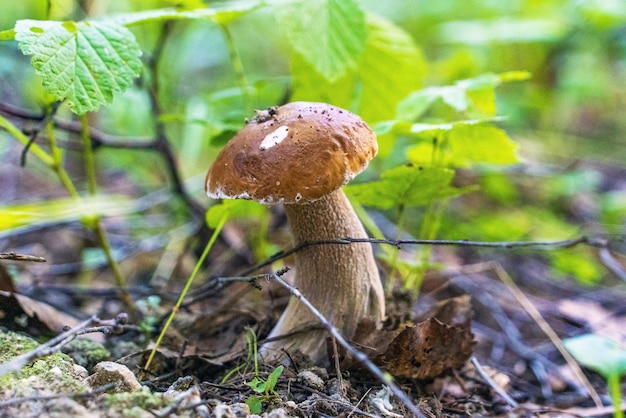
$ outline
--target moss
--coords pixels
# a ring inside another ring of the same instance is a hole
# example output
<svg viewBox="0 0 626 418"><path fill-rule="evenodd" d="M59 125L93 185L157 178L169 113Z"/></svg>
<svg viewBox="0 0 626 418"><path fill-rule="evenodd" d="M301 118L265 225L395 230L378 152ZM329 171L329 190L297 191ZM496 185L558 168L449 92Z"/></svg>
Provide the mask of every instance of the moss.
<svg viewBox="0 0 626 418"><path fill-rule="evenodd" d="M105 349L103 345L88 338L76 338L63 348L62 351L73 359L75 363L84 367L91 371L96 364L102 361L106 361L110 360L110 352Z"/></svg>
<svg viewBox="0 0 626 418"><path fill-rule="evenodd" d="M4 328L0 328L0 347L3 347L0 351L0 363L4 363L17 356L36 348L38 344L35 340L18 333L9 331Z"/></svg>
<svg viewBox="0 0 626 418"><path fill-rule="evenodd" d="M146 411L156 412L160 409L169 405L171 401L158 394L153 394L148 387L143 387L141 390L133 392L107 393L103 397L104 404L108 413L118 414L129 418L142 417L146 416Z"/></svg>
<svg viewBox="0 0 626 418"><path fill-rule="evenodd" d="M0 400L9 397L63 393L82 393L88 389L82 382L75 369L75 364L69 356L61 353L56 353L38 359L25 366L17 373L8 374L0 377ZM23 354L37 347L37 342L20 334L4 330L0 330L1 360L4 363L19 355Z"/></svg>

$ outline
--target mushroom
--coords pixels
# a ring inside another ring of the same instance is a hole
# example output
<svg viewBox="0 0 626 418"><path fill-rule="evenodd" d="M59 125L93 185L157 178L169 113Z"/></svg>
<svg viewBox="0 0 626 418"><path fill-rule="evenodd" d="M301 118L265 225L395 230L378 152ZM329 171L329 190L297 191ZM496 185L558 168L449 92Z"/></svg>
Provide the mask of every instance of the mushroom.
<svg viewBox="0 0 626 418"><path fill-rule="evenodd" d="M250 199L268 205L282 203L296 245L311 241L330 240L344 237L367 238L366 233L341 187L363 171L377 152L376 136L363 120L348 111L324 103L295 102L261 111L240 130L221 151L207 174L206 192L211 198ZM369 318L379 325L385 314L383 290L371 245L368 243L310 245L296 253L294 285L347 339L352 337L360 320ZM276 360L285 355L282 349L298 350L318 364L326 362L325 333L315 316L296 298L292 297L269 337L286 336L261 346L261 355L267 360Z"/></svg>

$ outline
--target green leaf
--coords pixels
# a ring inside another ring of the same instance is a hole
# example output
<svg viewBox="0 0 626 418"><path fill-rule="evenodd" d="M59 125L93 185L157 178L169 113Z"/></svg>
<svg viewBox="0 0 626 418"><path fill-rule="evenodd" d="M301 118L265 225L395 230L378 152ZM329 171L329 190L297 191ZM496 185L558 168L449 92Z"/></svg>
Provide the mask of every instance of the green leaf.
<svg viewBox="0 0 626 418"><path fill-rule="evenodd" d="M572 277L579 282L587 285L591 285L599 282L602 278L604 273L603 269L597 260L595 254L589 252L587 248L579 247L560 251L550 252L547 254L550 261L551 267L555 270L553 275L557 276Z"/></svg>
<svg viewBox="0 0 626 418"><path fill-rule="evenodd" d="M275 7L275 14L278 25L293 51L298 54L308 63L325 79L330 82L336 81L347 73L349 69L355 68L359 59L365 48L367 34L364 14L355 0L298 0L285 3L279 1Z"/></svg>
<svg viewBox="0 0 626 418"><path fill-rule="evenodd" d="M267 385L264 380L258 377L254 377L252 381L251 382L247 382L246 385L250 387L255 393L262 394L267 391L266 390Z"/></svg>
<svg viewBox="0 0 626 418"><path fill-rule="evenodd" d="M206 220L209 227L215 228L225 214L230 219L235 219L258 218L267 210L264 206L256 202L249 200L244 200L240 199L236 200L230 200L226 199L217 204L212 206L206 213Z"/></svg>
<svg viewBox="0 0 626 418"><path fill-rule="evenodd" d="M245 403L247 404L250 409L250 413L253 414L257 415L261 414L262 410L262 401L256 396L251 396L246 399Z"/></svg>
<svg viewBox="0 0 626 418"><path fill-rule="evenodd" d="M0 231L8 230L21 227L78 220L95 216L119 216L135 212L139 210L133 202L124 197L108 195L106 196L95 196L78 199L57 199L0 207Z"/></svg>
<svg viewBox="0 0 626 418"><path fill-rule="evenodd" d="M621 376L626 374L626 350L613 341L605 337L593 334L587 334L576 337L567 339L563 341L565 347L579 363L586 367L595 371L601 374L606 378L613 376Z"/></svg>
<svg viewBox="0 0 626 418"><path fill-rule="evenodd" d="M335 81L330 81L319 74L302 58L294 57L291 62L291 71L293 75L293 100L323 101L353 110L369 123L393 118L396 105L403 98L421 85L426 66L424 58L408 33L388 21L376 16L368 14L366 18L367 30L367 40L365 48L357 67Z"/></svg>
<svg viewBox="0 0 626 418"><path fill-rule="evenodd" d="M516 151L517 145L511 141L505 131L497 127L481 124L474 125L460 124L456 124L449 134L448 139L451 151L451 156L453 163L458 166L474 163L511 164L519 161L516 155Z"/></svg>
<svg viewBox="0 0 626 418"><path fill-rule="evenodd" d="M273 392L278 380L278 379L281 375L284 369L284 366L280 365L269 375L266 384L266 388L265 388L267 392Z"/></svg>
<svg viewBox="0 0 626 418"><path fill-rule="evenodd" d="M32 56L31 62L38 75L42 77L44 89L53 96L55 100L66 100L75 113L80 114L97 110L101 105L110 103L114 92L122 91L129 87L142 68L140 57L141 51L132 33L124 27L112 22L83 21L79 22L68 21L64 22L48 21L20 20L15 24L16 38L23 53Z"/></svg>
<svg viewBox="0 0 626 418"><path fill-rule="evenodd" d="M369 122L376 122L394 117L396 105L412 91L420 87L426 71L426 62L420 50L408 33L391 22L375 15L367 14L367 25L368 35L366 48L357 70L357 77L361 87L361 92L357 113L365 120Z"/></svg>
<svg viewBox="0 0 626 418"><path fill-rule="evenodd" d="M11 40L15 39L16 32L12 29L7 30L1 31L0 32L0 41L7 40Z"/></svg>
<svg viewBox="0 0 626 418"><path fill-rule="evenodd" d="M466 193L469 189L461 189L450 186L454 174L453 170L436 167L419 167L410 165L393 168L382 173L380 180L364 184L350 185L344 188L345 192L362 204L372 207L383 209L388 209L403 205L408 206L414 206L425 205L437 200Z"/></svg>
<svg viewBox="0 0 626 418"><path fill-rule="evenodd" d="M513 71L500 74L485 74L471 79L459 80L454 85L431 87L413 92L398 104L396 112L396 119L411 121L416 120L424 114L438 99L459 113L473 111L481 116L492 116L496 115L495 94L494 89L499 85L505 82L527 80L530 76L529 72L522 71Z"/></svg>
<svg viewBox="0 0 626 418"><path fill-rule="evenodd" d="M251 0L249 1L236 1L214 7L204 7L191 10L184 10L173 8L167 8L141 11L137 12L117 14L108 18L118 24L129 26L171 20L196 19L209 20L215 23L227 26L235 20L252 11L262 6L265 2L258 0Z"/></svg>

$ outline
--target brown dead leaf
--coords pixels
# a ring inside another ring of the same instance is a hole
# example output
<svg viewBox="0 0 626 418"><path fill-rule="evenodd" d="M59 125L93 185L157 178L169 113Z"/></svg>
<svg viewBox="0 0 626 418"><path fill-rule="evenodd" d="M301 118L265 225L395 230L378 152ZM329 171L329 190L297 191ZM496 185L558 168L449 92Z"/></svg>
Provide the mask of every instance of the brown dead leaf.
<svg viewBox="0 0 626 418"><path fill-rule="evenodd" d="M78 325L79 321L75 318L62 312L55 308L42 302L37 301L26 296L5 291L0 291L0 325L5 326L9 329L14 330L21 330L26 332L30 335L37 336L51 333L59 333L63 331L66 326L73 327Z"/></svg>
<svg viewBox="0 0 626 418"><path fill-rule="evenodd" d="M3 264L0 264L0 290L10 292L15 292L15 288L12 279L10 275L7 271Z"/></svg>
<svg viewBox="0 0 626 418"><path fill-rule="evenodd" d="M407 328L396 337L382 355L374 358L374 362L388 371L394 376L421 380L433 378L441 375L444 371L462 366L472 353L474 343L469 327L456 325L447 325L434 318L430 318L422 322Z"/></svg>
<svg viewBox="0 0 626 418"><path fill-rule="evenodd" d="M471 331L471 305L469 296L461 296L438 303L430 311L431 317L415 325L408 324L399 330L376 330L373 323L365 321L360 323L353 339L356 345L371 358L373 362L396 377L425 380L437 377L447 370L461 367L472 354L474 343ZM356 371L362 369L349 356L342 360L342 367Z"/></svg>

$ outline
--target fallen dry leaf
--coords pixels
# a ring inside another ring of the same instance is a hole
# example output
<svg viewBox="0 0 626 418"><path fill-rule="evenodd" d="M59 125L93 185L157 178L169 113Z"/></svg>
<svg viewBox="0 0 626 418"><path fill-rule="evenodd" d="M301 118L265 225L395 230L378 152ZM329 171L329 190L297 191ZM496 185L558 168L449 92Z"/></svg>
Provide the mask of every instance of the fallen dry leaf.
<svg viewBox="0 0 626 418"><path fill-rule="evenodd" d="M471 355L474 345L473 336L471 332L471 305L469 296L462 296L437 303L434 310L430 309L431 317L415 325L409 324L398 330L376 330L371 322L361 322L353 339L355 344L371 358L373 362L396 377L424 380L437 377L447 370L461 367ZM355 363L353 359L348 356L342 360L342 366L350 370L358 371L362 368Z"/></svg>
<svg viewBox="0 0 626 418"><path fill-rule="evenodd" d="M0 291L14 292L15 288L12 279L10 275L7 271L3 264L0 264Z"/></svg>
<svg viewBox="0 0 626 418"><path fill-rule="evenodd" d="M384 353L374 358L373 361L396 377L418 379L422 380L437 377L447 370L461 367L472 353L473 345L473 338L469 327L461 325L447 325L434 318L430 318L422 322L406 329L396 336Z"/></svg>
<svg viewBox="0 0 626 418"><path fill-rule="evenodd" d="M49 305L20 294L4 291L0 291L0 324L12 330L23 330L34 336L51 333L59 333L63 331L66 326L73 327L78 325L79 321L75 318ZM24 319L15 321L20 318Z"/></svg>

